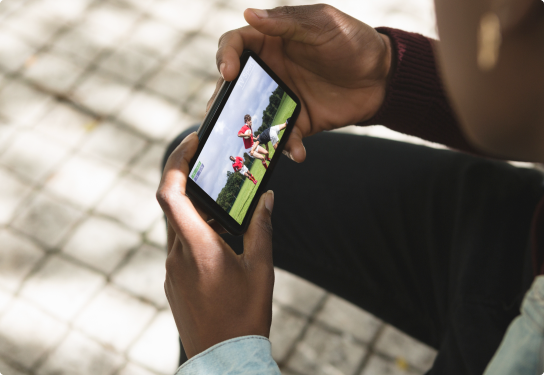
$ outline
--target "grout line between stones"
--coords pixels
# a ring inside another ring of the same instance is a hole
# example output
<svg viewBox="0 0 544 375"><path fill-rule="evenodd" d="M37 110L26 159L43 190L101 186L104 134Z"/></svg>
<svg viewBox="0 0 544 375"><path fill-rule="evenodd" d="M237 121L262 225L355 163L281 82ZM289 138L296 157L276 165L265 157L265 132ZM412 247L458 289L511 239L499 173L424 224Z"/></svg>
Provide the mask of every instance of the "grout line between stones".
<svg viewBox="0 0 544 375"><path fill-rule="evenodd" d="M367 350L353 374L354 375L360 375L368 363L371 357L375 352L375 346L379 339L383 331L385 330L386 325L383 321L381 325L367 346Z"/></svg>
<svg viewBox="0 0 544 375"><path fill-rule="evenodd" d="M297 346L303 339L310 326L313 324L317 315L323 308L329 296L329 293L326 293L319 301L316 305L313 310L307 318L306 316L306 322L304 326L297 337L293 342L293 343L287 351L287 353L283 359L283 360L278 363L278 367L281 369L286 367L287 364L294 354Z"/></svg>

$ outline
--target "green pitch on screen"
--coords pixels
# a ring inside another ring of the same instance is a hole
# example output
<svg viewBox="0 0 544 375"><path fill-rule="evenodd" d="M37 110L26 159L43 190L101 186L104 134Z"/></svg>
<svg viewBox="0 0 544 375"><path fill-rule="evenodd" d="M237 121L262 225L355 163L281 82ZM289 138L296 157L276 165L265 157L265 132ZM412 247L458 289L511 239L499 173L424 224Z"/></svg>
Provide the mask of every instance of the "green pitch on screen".
<svg viewBox="0 0 544 375"><path fill-rule="evenodd" d="M243 222L250 204L255 196L258 186L254 184L246 178L238 194L238 195L229 212L232 217L240 224ZM282 124L292 115L296 107L296 103L285 93L284 93L276 114L271 124L271 126ZM250 171L259 182L261 182L266 170L260 162L259 160L256 160L251 167ZM268 147L271 160L274 155L275 151L271 143L269 141ZM285 130L282 130L279 134L279 139L281 140Z"/></svg>

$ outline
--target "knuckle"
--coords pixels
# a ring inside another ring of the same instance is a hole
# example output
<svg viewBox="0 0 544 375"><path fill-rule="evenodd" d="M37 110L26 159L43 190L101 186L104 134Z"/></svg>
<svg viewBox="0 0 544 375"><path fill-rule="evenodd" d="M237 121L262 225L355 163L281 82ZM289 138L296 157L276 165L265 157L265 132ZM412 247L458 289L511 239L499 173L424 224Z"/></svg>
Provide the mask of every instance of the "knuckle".
<svg viewBox="0 0 544 375"><path fill-rule="evenodd" d="M173 195L174 195L169 189L162 187L156 192L156 198L160 206L164 208L170 207L172 202L174 199Z"/></svg>
<svg viewBox="0 0 544 375"><path fill-rule="evenodd" d="M167 202L169 198L169 195L166 193L164 188L159 188L156 193L156 198L159 203L162 207L162 204Z"/></svg>
<svg viewBox="0 0 544 375"><path fill-rule="evenodd" d="M336 27L340 21L343 17L344 14L336 8L328 4L318 4L319 8L319 14L323 20L324 21L333 21L330 23ZM329 22L324 22L325 24Z"/></svg>
<svg viewBox="0 0 544 375"><path fill-rule="evenodd" d="M231 30L226 32L221 35L218 41L218 49L216 53L216 64L218 68L221 63L222 62L225 48L232 37L235 31Z"/></svg>
<svg viewBox="0 0 544 375"><path fill-rule="evenodd" d="M330 12L335 10L336 8L328 4L321 3L315 5L316 9L317 10L321 12Z"/></svg>
<svg viewBox="0 0 544 375"><path fill-rule="evenodd" d="M234 32L235 31L231 30L226 32L221 35L218 41L218 47L220 48L230 39Z"/></svg>
<svg viewBox="0 0 544 375"><path fill-rule="evenodd" d="M270 11L271 15L279 17L283 17L287 18L291 17L295 18L305 12L302 10L303 6L281 6L275 8Z"/></svg>
<svg viewBox="0 0 544 375"><path fill-rule="evenodd" d="M282 12L283 13L287 15L291 15L299 13L298 12L299 7L293 6L282 6L284 7L280 7Z"/></svg>
<svg viewBox="0 0 544 375"><path fill-rule="evenodd" d="M312 18L313 15L321 13L328 13L336 11L336 8L328 4L319 3L321 4L308 5L304 6L283 6L277 7L272 10L272 13L282 16L288 16L300 18Z"/></svg>
<svg viewBox="0 0 544 375"><path fill-rule="evenodd" d="M273 9L273 15L279 18L289 19L291 20L300 27L298 31L304 31L305 37L310 37L310 40L317 38L323 34L327 29L332 27L334 29L337 25L336 19L341 12L332 6L327 4L314 4L316 5L298 6L284 6ZM296 27L289 30L284 37L288 37L296 32L297 28Z"/></svg>

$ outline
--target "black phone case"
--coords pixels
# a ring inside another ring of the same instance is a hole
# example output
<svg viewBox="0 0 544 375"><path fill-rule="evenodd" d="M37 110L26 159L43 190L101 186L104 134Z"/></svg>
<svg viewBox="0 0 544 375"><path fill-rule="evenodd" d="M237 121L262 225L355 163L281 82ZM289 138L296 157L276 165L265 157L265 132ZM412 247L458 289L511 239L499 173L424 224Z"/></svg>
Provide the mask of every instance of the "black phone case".
<svg viewBox="0 0 544 375"><path fill-rule="evenodd" d="M275 153L251 203L243 222L240 224L236 221L203 190L190 178L187 179L187 194L191 200L212 217L228 231L231 235L242 235L247 229L254 211L261 196L266 190L267 183L270 178L297 119L301 108L300 100L284 82L259 58L257 54L249 50L244 50L240 58L240 73L241 73L249 57L252 57L282 88L293 100L297 105L279 143ZM213 128L240 75L237 78L230 82L224 82L220 89L209 110L198 130L199 144L198 148L190 164L191 171L202 150Z"/></svg>

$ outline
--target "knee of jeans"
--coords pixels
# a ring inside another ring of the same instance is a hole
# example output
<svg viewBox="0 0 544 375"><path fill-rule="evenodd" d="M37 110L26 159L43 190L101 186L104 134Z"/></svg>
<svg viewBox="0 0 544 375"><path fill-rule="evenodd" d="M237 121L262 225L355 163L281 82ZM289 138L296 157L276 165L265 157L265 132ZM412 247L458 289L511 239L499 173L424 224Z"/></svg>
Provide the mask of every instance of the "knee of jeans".
<svg viewBox="0 0 544 375"><path fill-rule="evenodd" d="M178 135L168 146L165 151L162 162L162 166L161 171L163 171L166 163L170 155L181 142L190 134L198 130L199 126L200 125L193 125Z"/></svg>

